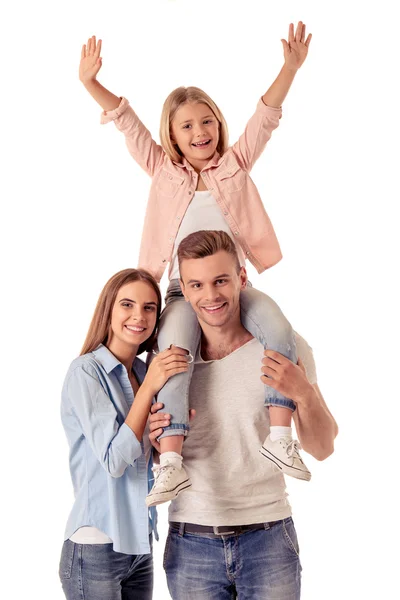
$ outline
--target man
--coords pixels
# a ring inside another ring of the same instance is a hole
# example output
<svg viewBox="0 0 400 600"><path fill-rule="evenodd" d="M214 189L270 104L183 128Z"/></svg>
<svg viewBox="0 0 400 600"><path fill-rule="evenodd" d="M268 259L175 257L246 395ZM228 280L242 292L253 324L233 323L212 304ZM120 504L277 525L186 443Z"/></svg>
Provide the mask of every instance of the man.
<svg viewBox="0 0 400 600"><path fill-rule="evenodd" d="M285 488L284 477L276 464L263 455L262 445L269 431L268 411L264 406L264 385L268 384L296 402L294 418L298 435L304 450L322 461L333 452L333 441L337 434L337 426L323 399L316 383L315 368L311 350L300 336L296 337L300 365L295 365L278 353L267 350L242 326L240 318L240 293L247 285L246 271L239 264L234 243L226 233L208 231L191 234L181 242L178 253L183 294L196 313L202 332L201 342L190 387L190 405L197 413L183 447L185 465L193 487L182 493L171 503L169 511L170 529L166 545L164 563L170 592L173 599L222 600L238 597L242 600L297 600L300 596L300 568L297 539ZM151 416L151 441L156 448L161 426L169 422L165 415L158 413ZM295 460L296 448L291 445ZM262 359L262 374L260 379L260 363Z"/></svg>

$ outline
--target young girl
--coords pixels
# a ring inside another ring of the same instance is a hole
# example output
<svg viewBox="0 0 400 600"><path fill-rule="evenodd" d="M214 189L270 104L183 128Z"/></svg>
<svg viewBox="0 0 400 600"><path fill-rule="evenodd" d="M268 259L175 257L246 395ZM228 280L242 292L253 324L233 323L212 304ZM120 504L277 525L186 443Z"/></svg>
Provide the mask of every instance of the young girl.
<svg viewBox="0 0 400 600"><path fill-rule="evenodd" d="M63 385L61 416L70 447L70 466L75 495L75 502L67 523L59 573L65 595L68 600L84 597L99 600L148 600L152 599L153 569L151 549L152 530L157 537L155 508L151 509L149 515L145 503L151 472L151 455L148 437L143 435L153 397L171 376L188 371L187 358L183 350L167 350L156 357L146 373L146 366L136 355L152 348L161 308L161 296L157 283L151 275L143 270L127 269L113 276L105 286L100 296L80 357L72 362Z"/></svg>
<svg viewBox="0 0 400 600"><path fill-rule="evenodd" d="M260 273L280 261L281 253L273 228L249 172L262 152L281 116L281 107L297 71L306 58L312 34L305 39L305 25L300 21L295 31L290 23L288 41L282 39L285 62L277 78L261 99L243 134L233 146L228 147L227 126L219 108L205 92L194 87L176 89L167 97L162 111L160 133L161 146L157 144L124 98L117 97L102 86L95 78L101 66L101 43L93 36L81 50L80 78L85 87L103 109L102 122L106 123L112 120L125 137L130 154L153 179L146 213L139 260L140 266L149 270L159 282L168 262L170 283L166 298L166 308L161 319L158 340L160 351L173 345L186 350L192 359L198 345L200 330L194 313L184 301L180 288L177 249L180 241L190 233L202 229L226 231L236 243L242 266L248 258ZM157 397L171 416L171 424L161 436L160 468L155 470L155 482L147 500L149 506L175 498L187 476L182 466L182 444L188 429L188 395L192 366L188 372L170 380ZM249 286L241 295L242 324L266 347L276 350L295 362L297 358L292 329L278 307L269 297ZM285 473L307 481L311 477L298 452L298 446L291 438L291 416L296 404L266 385L266 404L269 408L271 432L264 444L271 456L271 461Z"/></svg>

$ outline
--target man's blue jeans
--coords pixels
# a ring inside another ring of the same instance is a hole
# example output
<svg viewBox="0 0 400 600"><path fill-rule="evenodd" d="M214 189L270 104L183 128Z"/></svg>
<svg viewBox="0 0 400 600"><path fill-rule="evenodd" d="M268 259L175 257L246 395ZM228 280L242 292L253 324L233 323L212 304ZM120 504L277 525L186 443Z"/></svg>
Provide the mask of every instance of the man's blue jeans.
<svg viewBox="0 0 400 600"><path fill-rule="evenodd" d="M61 556L59 574L65 596L69 600L151 600L153 587L153 561L152 554L140 555L129 555L113 551L112 544L78 544L66 539L64 543Z"/></svg>
<svg viewBox="0 0 400 600"><path fill-rule="evenodd" d="M181 533L170 528L164 554L164 564L170 593L173 600L229 600L237 598L239 600L300 600L301 569L297 537L292 518L290 517L273 524L270 528L247 532L236 536L224 536L216 538L202 534Z"/></svg>

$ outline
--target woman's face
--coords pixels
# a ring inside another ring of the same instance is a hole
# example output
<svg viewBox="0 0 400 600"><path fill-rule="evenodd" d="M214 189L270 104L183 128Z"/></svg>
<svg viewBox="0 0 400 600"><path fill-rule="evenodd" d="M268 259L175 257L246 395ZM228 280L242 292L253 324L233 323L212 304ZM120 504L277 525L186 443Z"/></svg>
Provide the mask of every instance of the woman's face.
<svg viewBox="0 0 400 600"><path fill-rule="evenodd" d="M112 345L115 350L119 347L128 345L136 348L150 337L154 330L156 324L157 316L158 298L152 286L146 282L140 281L136 281L127 284L121 287L117 295L112 312L111 321L111 328L112 332L107 345Z"/></svg>

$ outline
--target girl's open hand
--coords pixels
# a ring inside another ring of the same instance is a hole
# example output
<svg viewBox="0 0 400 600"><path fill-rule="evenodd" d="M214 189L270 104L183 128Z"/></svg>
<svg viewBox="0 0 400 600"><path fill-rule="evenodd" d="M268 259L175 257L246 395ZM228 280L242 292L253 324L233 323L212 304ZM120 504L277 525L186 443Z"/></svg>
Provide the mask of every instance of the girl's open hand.
<svg viewBox="0 0 400 600"><path fill-rule="evenodd" d="M283 45L284 53L285 65L291 70L297 71L301 67L307 56L312 34L308 34L307 39L305 39L306 29L306 25L300 21L297 26L295 34L294 31L294 26L292 22L289 26L288 42L284 39L281 40Z"/></svg>
<svg viewBox="0 0 400 600"><path fill-rule="evenodd" d="M102 42L101 40L96 41L96 37L92 36L88 41L87 45L83 45L81 55L81 59L79 69L79 79L84 84L96 79L97 74L102 66L102 59L100 55Z"/></svg>

